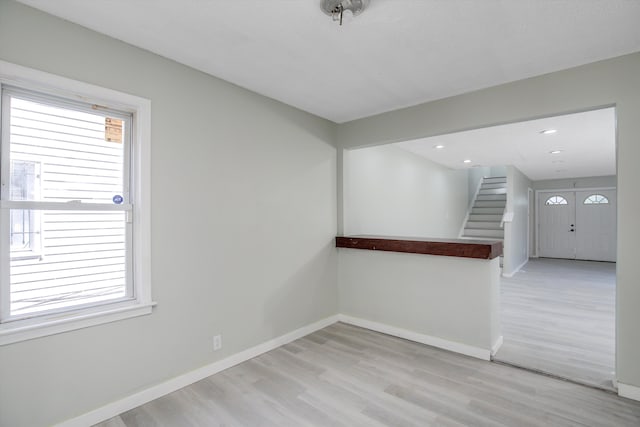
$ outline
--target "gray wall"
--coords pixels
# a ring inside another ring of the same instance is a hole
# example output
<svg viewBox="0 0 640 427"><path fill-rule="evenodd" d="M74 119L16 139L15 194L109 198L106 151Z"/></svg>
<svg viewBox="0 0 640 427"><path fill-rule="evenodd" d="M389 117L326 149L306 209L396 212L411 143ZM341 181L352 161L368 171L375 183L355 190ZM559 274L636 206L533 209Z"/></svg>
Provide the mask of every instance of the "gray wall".
<svg viewBox="0 0 640 427"><path fill-rule="evenodd" d="M393 145L386 145L349 151L345 157L346 177L346 222L345 233L351 235L377 235L415 237L457 238L467 210L467 170L453 170L435 163L425 158Z"/></svg>
<svg viewBox="0 0 640 427"><path fill-rule="evenodd" d="M640 322L640 287L637 282L640 277L640 265L637 261L637 243L640 239L640 224L637 220L637 214L640 210L640 200L637 196L637 184L640 180L640 169L636 164L640 154L640 52L571 69L498 86L346 123L338 127L338 139L344 149L434 136L464 130L588 110L612 105L616 105L618 164L617 176L618 200L617 327L617 377L621 383L640 387L640 331L637 327Z"/></svg>
<svg viewBox="0 0 640 427"><path fill-rule="evenodd" d="M484 350L488 355L500 335L500 328L497 319L499 296L499 259L485 260L466 258L345 249L339 249L339 272L340 310L342 314L428 336Z"/></svg>
<svg viewBox="0 0 640 427"><path fill-rule="evenodd" d="M513 220L505 224L504 258L503 273L507 275L513 275L522 265L528 261L528 248L529 226L528 218L529 214L528 203L528 189L531 188L532 184L528 177L514 166L507 166L507 200L506 211L513 213Z"/></svg>
<svg viewBox="0 0 640 427"><path fill-rule="evenodd" d="M160 57L13 2L0 0L0 59L148 98L152 103L152 294L158 305L151 315L0 347L0 425L14 427L47 425L73 417L166 380L337 313L336 228L336 172L335 125ZM212 335L223 333L223 350L212 352Z"/></svg>
<svg viewBox="0 0 640 427"><path fill-rule="evenodd" d="M533 186L534 190L559 189L586 188L616 187L616 183L617 179L616 176L600 176L598 177L588 177L564 179L542 180L533 182Z"/></svg>

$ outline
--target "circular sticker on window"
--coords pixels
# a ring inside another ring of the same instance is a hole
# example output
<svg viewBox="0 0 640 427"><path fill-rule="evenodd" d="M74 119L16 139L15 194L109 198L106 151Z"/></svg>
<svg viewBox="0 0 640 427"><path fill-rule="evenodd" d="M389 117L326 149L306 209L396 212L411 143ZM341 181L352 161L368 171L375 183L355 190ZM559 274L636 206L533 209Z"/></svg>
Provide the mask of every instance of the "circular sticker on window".
<svg viewBox="0 0 640 427"><path fill-rule="evenodd" d="M112 199L115 204L119 204L123 203L123 197L120 195L115 195Z"/></svg>

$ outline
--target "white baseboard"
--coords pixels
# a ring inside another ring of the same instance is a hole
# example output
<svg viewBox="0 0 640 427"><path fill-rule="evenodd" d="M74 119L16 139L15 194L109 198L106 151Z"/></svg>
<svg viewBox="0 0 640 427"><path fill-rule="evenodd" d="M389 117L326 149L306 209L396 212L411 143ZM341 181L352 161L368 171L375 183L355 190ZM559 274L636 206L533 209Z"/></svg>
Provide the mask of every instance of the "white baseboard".
<svg viewBox="0 0 640 427"><path fill-rule="evenodd" d="M368 329L390 335L416 342L451 351L480 359L489 361L491 356L490 350L459 343L436 337L418 333L404 329L391 326L385 324L341 314L337 316L339 321Z"/></svg>
<svg viewBox="0 0 640 427"><path fill-rule="evenodd" d="M495 343L493 345L491 351L491 356L493 356L498 352L501 347L503 343L503 335L499 336Z"/></svg>
<svg viewBox="0 0 640 427"><path fill-rule="evenodd" d="M379 332L488 361L503 343L501 335L490 350L459 343L432 336L426 335L376 322L340 314L331 316L223 359L166 381L74 418L62 422L56 427L83 427L96 424L187 386L207 377L217 373L317 331L339 321ZM627 394L623 396L640 401L640 389L620 383L619 393L622 397L625 389Z"/></svg>
<svg viewBox="0 0 640 427"><path fill-rule="evenodd" d="M339 315L334 315L321 320L228 357L171 379L79 416L65 421L56 426L61 427L83 427L96 424L146 403L187 386L207 377L265 353L337 322Z"/></svg>
<svg viewBox="0 0 640 427"><path fill-rule="evenodd" d="M522 263L514 270L510 272L506 273L503 270L502 276L505 277L510 278L512 277L518 272L527 264L529 260L527 259Z"/></svg>
<svg viewBox="0 0 640 427"><path fill-rule="evenodd" d="M636 386L629 385L618 382L617 384L618 388L618 394L619 396L638 401L640 401L640 387Z"/></svg>

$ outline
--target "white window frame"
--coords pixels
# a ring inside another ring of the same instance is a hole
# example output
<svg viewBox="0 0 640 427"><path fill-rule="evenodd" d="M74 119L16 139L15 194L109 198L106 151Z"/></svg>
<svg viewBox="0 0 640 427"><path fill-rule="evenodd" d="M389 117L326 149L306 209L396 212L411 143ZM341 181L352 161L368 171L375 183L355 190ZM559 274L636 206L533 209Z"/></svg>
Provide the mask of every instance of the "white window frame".
<svg viewBox="0 0 640 427"><path fill-rule="evenodd" d="M126 301L94 306L82 309L72 308L68 311L42 315L26 319L0 323L0 345L4 345L143 315L151 314L154 304L151 297L150 236L150 168L151 152L150 129L151 103L147 99L6 62L0 60L0 84L24 89L70 100L121 111L132 114L131 145L130 198L132 209L133 244L131 257L134 298ZM9 271L9 253L7 249L6 256L0 257L0 272ZM0 200L0 214L8 217L9 207L5 200ZM8 295L4 295L5 289L0 289L0 304L4 304ZM9 245L8 237L2 236L6 242L0 244ZM3 187L9 183L1 182Z"/></svg>

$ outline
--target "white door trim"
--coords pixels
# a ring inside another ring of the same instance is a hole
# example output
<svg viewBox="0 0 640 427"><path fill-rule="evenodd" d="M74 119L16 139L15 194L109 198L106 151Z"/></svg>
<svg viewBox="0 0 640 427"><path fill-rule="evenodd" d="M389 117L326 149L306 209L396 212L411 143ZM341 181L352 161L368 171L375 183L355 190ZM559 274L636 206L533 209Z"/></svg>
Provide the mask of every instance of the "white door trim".
<svg viewBox="0 0 640 427"><path fill-rule="evenodd" d="M527 255L527 260L534 255L531 252L531 243L532 237L531 228L532 222L533 224L536 218L532 219L532 215L538 210L532 205L531 200L533 194L533 204L535 205L536 202L535 197L535 193L533 189L529 187L527 190L527 203L528 207L527 220L527 245L526 249ZM537 256L537 252L534 247L535 255Z"/></svg>

